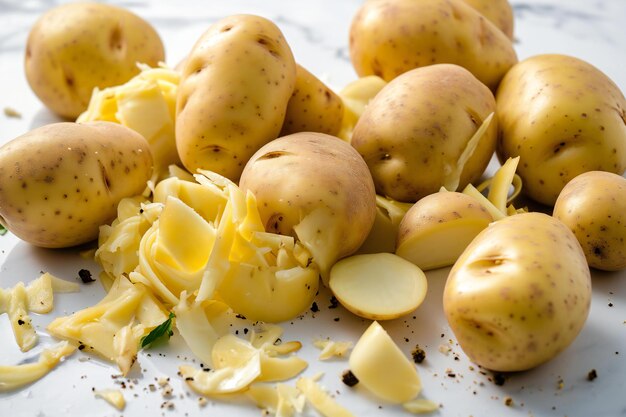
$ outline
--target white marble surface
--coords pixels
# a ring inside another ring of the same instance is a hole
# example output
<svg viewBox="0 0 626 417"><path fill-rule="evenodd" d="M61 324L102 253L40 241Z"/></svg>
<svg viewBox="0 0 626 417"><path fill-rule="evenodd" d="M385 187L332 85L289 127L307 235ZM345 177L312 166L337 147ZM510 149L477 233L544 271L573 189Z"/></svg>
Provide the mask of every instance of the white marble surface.
<svg viewBox="0 0 626 417"><path fill-rule="evenodd" d="M443 405L435 416L593 416L604 417L626 415L626 273L594 273L592 310L587 324L581 334L567 350L549 363L531 371L508 376L504 386L496 386L490 380L491 376L470 370L470 363L455 343L447 356L437 350L452 337L442 314L440 300L447 269L428 274L430 288L426 303L413 316L384 324L407 354L417 342L427 350L427 359L419 368L424 387L423 395ZM260 411L235 400L212 401L204 410L198 407L195 394L189 392L176 375L177 366L190 356L176 335L167 349L140 356L141 370L135 370L131 377L133 388L123 390L129 404L122 414L92 395L91 388L101 389L116 386L110 375L116 370L97 360L79 361L80 353L64 363L44 379L18 392L0 395L0 417L73 415L88 416L189 415L258 416ZM347 37L350 20L361 2L356 0L299 0L163 1L129 0L109 2L129 8L152 23L159 32L166 46L168 64L174 65L186 54L195 40L210 23L225 15L236 13L260 14L275 21L284 32L298 61L337 89L356 77L348 60ZM626 0L528 0L513 2L516 19L516 49L521 59L535 54L553 52L569 54L589 61L606 73L626 92ZM0 142L5 142L35 127L56 120L38 101L28 86L22 68L24 46L29 28L43 11L64 1L42 0L0 0L0 109L10 107L21 113L22 118L9 118L0 113ZM322 381L335 395L336 399L358 416L397 416L406 414L401 408L376 401L360 389L349 389L340 382L338 375L348 364L343 361L323 363L316 360L317 351L310 343L314 337L331 337L337 340L356 340L368 323L338 309L328 310L328 294L321 294L318 300L321 310L313 319L310 312L286 326L287 339L300 339L304 345L301 355L310 361L309 375L319 371L327 372ZM70 279L81 268L97 269L95 265L78 257L73 251L46 251L24 244L9 234L0 238L0 286L7 287L20 280L32 280L43 269ZM34 317L43 335L41 346L52 341L43 334L46 324L54 317L94 303L103 294L97 283L83 289L81 295L60 295L53 314ZM0 364L13 364L33 358L39 349L22 356L14 344L6 316L0 316ZM146 390L155 376L171 376L175 397L175 410L162 410L160 406L164 400L159 393ZM590 369L597 369L598 377L593 383L585 380ZM514 400L512 408L503 404L507 395ZM447 368L456 373L456 378L446 376Z"/></svg>

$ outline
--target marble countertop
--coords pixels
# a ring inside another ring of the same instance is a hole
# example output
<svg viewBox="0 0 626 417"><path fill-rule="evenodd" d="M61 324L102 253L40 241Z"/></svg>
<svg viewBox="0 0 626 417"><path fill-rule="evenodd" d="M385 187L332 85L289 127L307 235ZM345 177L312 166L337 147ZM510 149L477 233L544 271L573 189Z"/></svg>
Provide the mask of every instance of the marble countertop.
<svg viewBox="0 0 626 417"><path fill-rule="evenodd" d="M532 371L510 376L503 387L494 385L490 377L473 368L453 340L453 353L445 355L437 348L453 337L441 313L441 302L435 298L441 294L447 270L429 273L430 299L413 318L396 320L385 325L407 352L417 343L427 347L427 362L419 368L424 387L424 396L442 405L435 416L569 416L602 417L626 415L626 277L623 273L605 274L595 273L592 311L587 325L573 345L551 362ZM128 8L154 25L164 41L168 64L173 66L184 57L200 34L213 22L229 14L242 13L258 14L273 20L283 30L298 62L337 90L357 77L350 64L347 42L350 22L362 0L231 0L227 1L199 0L154 1L146 0L113 0L106 2ZM162 357L140 357L143 370L136 377L135 389L126 389L128 405L125 413L116 412L102 401L93 398L90 387L105 388L114 386L110 376L114 371L106 364L95 359L86 362L70 361L42 380L16 393L0 394L0 416L53 416L65 414L87 416L186 415L259 416L260 410L230 400L211 401L206 408L198 408L196 397L176 378L176 368L187 354L180 340L174 337ZM520 59L542 53L563 53L587 60L608 75L622 90L626 92L626 0L514 0L515 28L515 48ZM0 144L31 129L59 119L44 108L29 88L23 70L23 54L29 29L44 11L66 1L56 0L0 0L0 109L12 108L22 116L16 118L0 113ZM304 345L302 356L311 360L309 375L321 370L327 373L322 383L335 394L335 398L358 416L390 416L409 415L400 407L380 403L358 390L354 391L342 385L337 376L348 364L341 361L322 363L315 359L317 353L310 343L313 338L329 336L336 340L356 340L368 323L344 313L326 309L327 295L321 293L323 307L315 321L305 314L304 325L287 325L287 336L301 339ZM45 251L30 247L9 234L0 239L0 287L8 287L18 280L31 279L42 269L70 275L82 267L96 267L67 251ZM159 393L146 392L146 386L161 375L170 375L175 392L175 410L160 409L164 400ZM12 336L5 316L0 316L0 364L15 363L23 358L11 344ZM60 296L55 312L61 314L88 305L102 296L101 288L89 287L78 302ZM597 369L598 377L593 383L586 380L590 369ZM50 318L38 317L35 321L43 328ZM513 398L513 407L504 406L505 397ZM446 377L447 368L455 372L455 378ZM333 321L337 314L342 314L340 325Z"/></svg>

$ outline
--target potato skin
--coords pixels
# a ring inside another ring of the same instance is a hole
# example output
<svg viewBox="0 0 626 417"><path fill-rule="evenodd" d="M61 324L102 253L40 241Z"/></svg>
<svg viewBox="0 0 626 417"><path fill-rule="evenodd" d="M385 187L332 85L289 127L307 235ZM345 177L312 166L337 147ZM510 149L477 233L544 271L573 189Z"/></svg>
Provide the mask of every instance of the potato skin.
<svg viewBox="0 0 626 417"><path fill-rule="evenodd" d="M506 35L509 39L513 40L514 17L512 8L508 0L463 0L481 14L488 19Z"/></svg>
<svg viewBox="0 0 626 417"><path fill-rule="evenodd" d="M28 38L25 55L25 71L29 84L35 93L45 105L60 116L73 120L87 108L94 87L103 88L124 83L140 72L136 64L143 63L153 66L164 60L164 48L159 36L150 24L128 10L109 5L94 3L68 3L54 8L43 15L32 28Z"/></svg>
<svg viewBox="0 0 626 417"><path fill-rule="evenodd" d="M314 75L297 63L295 87L287 106L286 113L280 136L284 136L299 132L316 132L337 136L341 127L344 109L342 99Z"/></svg>
<svg viewBox="0 0 626 417"><path fill-rule="evenodd" d="M107 122L90 122L85 124L67 123L50 124L31 131L9 142L0 148L0 215L9 230L23 240L37 246L53 248L69 247L87 242L97 238L100 225L115 219L118 202L123 198L136 195L144 190L152 169L152 159L148 144L142 136L130 129L115 123Z"/></svg>
<svg viewBox="0 0 626 417"><path fill-rule="evenodd" d="M294 88L296 76L296 65L291 51L279 28L272 22L262 17L249 15L234 15L216 22L200 37L187 58L182 70L177 100L176 139L178 152L185 167L194 174L198 169L207 169L218 173L234 181L238 180L247 161L261 146L277 137L282 127L288 102Z"/></svg>
<svg viewBox="0 0 626 417"><path fill-rule="evenodd" d="M394 79L372 99L359 120L354 130L351 143L364 158L372 174L378 193L402 202L414 202L429 194L436 192L443 186L447 171L454 166L473 135L487 116L496 110L495 100L490 90L464 68L449 64L439 64L412 70ZM461 173L459 187L478 180L484 171L495 149L498 122L494 119Z"/></svg>
<svg viewBox="0 0 626 417"><path fill-rule="evenodd" d="M247 164L241 177L240 188L252 191L256 198L261 218L267 232L295 236L294 228L303 219L318 209L325 210L327 214L324 218L325 223L317 226L336 237L331 243L336 246L327 262L319 258L321 269L329 268L338 259L354 253L367 237L376 216L376 198L373 182L366 165L360 156L350 145L338 138L320 133L302 132L279 138L259 149ZM309 247L313 255L317 253Z"/></svg>
<svg viewBox="0 0 626 417"><path fill-rule="evenodd" d="M600 270L615 271L626 268L626 178L612 173L600 171L591 171L582 174L571 180L563 189L557 199L554 209L553 216L561 221L572 230L582 247L589 265Z"/></svg>
<svg viewBox="0 0 626 417"><path fill-rule="evenodd" d="M473 362L488 369L505 372L527 370L548 361L569 346L583 327L589 312L591 300L591 283L590 272L581 247L572 232L561 221L542 213L526 213L511 216L493 223L479 234L466 249L450 271L444 291L443 300L444 313L462 349Z"/></svg>
<svg viewBox="0 0 626 417"><path fill-rule="evenodd" d="M373 0L364 3L353 19L350 30L350 54L353 65L359 76L377 75L388 81L411 69L439 63L451 63L465 67L494 92L500 80L511 66L517 62L517 57L510 41L496 26L470 6L461 0Z"/></svg>
<svg viewBox="0 0 626 417"><path fill-rule="evenodd" d="M517 172L523 180L525 193L534 200L546 205L552 206L563 188L571 179L584 172L595 170L607 171L622 175L626 169L626 100L616 85L598 69L579 59L563 55L550 54L534 56L523 61L512 68L503 79L496 96L499 118L499 138L496 151L500 161L517 156L522 157Z"/></svg>

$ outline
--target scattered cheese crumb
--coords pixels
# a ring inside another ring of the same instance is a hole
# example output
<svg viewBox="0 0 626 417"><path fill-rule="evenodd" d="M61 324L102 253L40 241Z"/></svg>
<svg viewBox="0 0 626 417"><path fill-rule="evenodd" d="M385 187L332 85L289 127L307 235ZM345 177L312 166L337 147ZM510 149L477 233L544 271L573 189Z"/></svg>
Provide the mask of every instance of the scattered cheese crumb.
<svg viewBox="0 0 626 417"><path fill-rule="evenodd" d="M430 400L424 399L414 399L403 404L403 408L407 411L416 414L423 414L430 413L435 411L439 408L438 404Z"/></svg>
<svg viewBox="0 0 626 417"><path fill-rule="evenodd" d="M451 350L451 349L448 345L442 344L441 344L438 349L439 351L440 352L445 355L448 355Z"/></svg>
<svg viewBox="0 0 626 417"><path fill-rule="evenodd" d="M349 341L341 341L337 342L326 339L315 339L313 342L314 346L321 349L319 360L326 360L336 356L337 357L345 357L348 352L352 349L353 343Z"/></svg>
<svg viewBox="0 0 626 417"><path fill-rule="evenodd" d="M107 389L101 390L94 391L95 397L103 399L111 405L115 407L119 410L123 410L126 403L123 395L120 390Z"/></svg>
<svg viewBox="0 0 626 417"><path fill-rule="evenodd" d="M4 110L5 117L6 116L10 118L22 118L22 114L13 108L9 107L5 107Z"/></svg>

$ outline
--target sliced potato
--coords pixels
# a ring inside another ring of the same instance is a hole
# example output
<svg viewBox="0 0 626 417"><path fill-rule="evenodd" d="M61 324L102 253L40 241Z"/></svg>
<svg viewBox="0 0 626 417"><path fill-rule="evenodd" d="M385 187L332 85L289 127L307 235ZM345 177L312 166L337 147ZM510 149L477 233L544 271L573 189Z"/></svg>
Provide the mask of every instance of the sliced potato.
<svg viewBox="0 0 626 417"><path fill-rule="evenodd" d="M427 291L427 281L423 272L415 265L396 255L387 253L356 255L342 260L335 264L331 270L329 284L333 293L343 306L355 314L359 316L375 320L384 320L393 319L409 313L417 308L423 301Z"/></svg>
<svg viewBox="0 0 626 417"><path fill-rule="evenodd" d="M441 191L427 196L418 201L406 214L399 226L398 239L396 254L413 263L424 270L433 269L452 265L475 236L486 227L494 219L478 200L468 195L456 192Z"/></svg>
<svg viewBox="0 0 626 417"><path fill-rule="evenodd" d="M349 362L351 371L357 378L360 384L380 398L395 403L404 403L417 397L421 390L421 381L414 365L395 343L378 322L373 322L361 337L355 346L350 356Z"/></svg>

